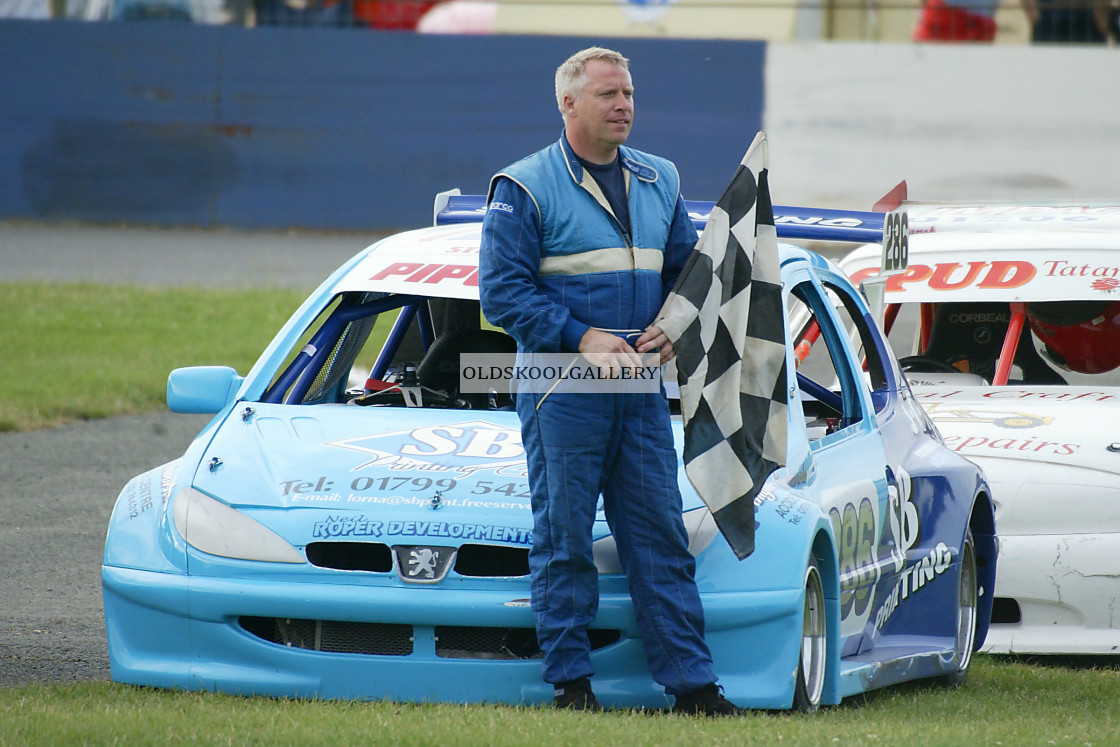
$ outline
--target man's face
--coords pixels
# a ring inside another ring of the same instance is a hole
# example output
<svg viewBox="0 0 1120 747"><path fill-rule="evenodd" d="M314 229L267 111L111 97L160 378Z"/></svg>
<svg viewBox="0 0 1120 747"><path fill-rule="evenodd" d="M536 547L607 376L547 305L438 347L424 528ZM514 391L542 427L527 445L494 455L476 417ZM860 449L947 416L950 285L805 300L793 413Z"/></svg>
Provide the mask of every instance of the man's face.
<svg viewBox="0 0 1120 747"><path fill-rule="evenodd" d="M578 97L564 96L569 141L578 154L591 161L606 163L613 159L618 146L626 141L632 125L634 113L633 86L629 71L622 67L602 60L589 60L584 69L586 84Z"/></svg>

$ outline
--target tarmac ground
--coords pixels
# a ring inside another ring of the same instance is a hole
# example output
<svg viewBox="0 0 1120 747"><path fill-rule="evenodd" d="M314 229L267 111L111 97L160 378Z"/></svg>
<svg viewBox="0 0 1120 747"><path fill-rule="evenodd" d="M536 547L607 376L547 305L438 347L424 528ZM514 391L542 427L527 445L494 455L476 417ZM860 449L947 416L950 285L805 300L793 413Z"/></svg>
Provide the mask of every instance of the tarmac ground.
<svg viewBox="0 0 1120 747"><path fill-rule="evenodd" d="M0 434L0 686L110 679L100 584L100 565L106 528L117 496L130 477L178 457L207 420L206 416L177 415L167 410L151 414L82 422L50 429ZM53 225L0 222L0 283L32 280L55 283L80 281L151 286L249 287L256 286L313 289L333 270L378 237L354 233L262 232L111 226Z"/></svg>

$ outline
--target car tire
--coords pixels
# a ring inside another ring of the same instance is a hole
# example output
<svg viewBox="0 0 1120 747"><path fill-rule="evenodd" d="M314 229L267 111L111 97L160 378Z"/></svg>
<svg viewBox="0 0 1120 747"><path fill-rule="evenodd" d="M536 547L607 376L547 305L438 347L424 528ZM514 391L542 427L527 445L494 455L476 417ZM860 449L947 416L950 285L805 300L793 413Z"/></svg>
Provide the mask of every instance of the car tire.
<svg viewBox="0 0 1120 747"><path fill-rule="evenodd" d="M946 687L957 688L965 681L971 664L977 625L978 587L975 548L971 529L967 529L961 553L958 593L955 656L956 670L939 678L938 682Z"/></svg>
<svg viewBox="0 0 1120 747"><path fill-rule="evenodd" d="M808 565L805 577L804 610L802 626L801 649L797 670L793 704L793 710L799 712L813 712L819 708L824 687L827 656L827 626L824 589L817 560L812 556Z"/></svg>

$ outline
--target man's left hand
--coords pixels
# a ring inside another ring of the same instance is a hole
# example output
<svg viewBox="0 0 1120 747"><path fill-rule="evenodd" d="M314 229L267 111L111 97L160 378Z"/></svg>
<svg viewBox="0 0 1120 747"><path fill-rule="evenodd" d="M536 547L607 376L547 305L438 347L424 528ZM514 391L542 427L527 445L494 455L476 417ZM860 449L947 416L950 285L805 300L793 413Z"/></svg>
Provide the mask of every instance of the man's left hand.
<svg viewBox="0 0 1120 747"><path fill-rule="evenodd" d="M664 332L658 327L654 325L649 327L635 342L635 349L640 353L646 353L655 350L659 350L659 361L662 365L674 358L675 354L672 343Z"/></svg>

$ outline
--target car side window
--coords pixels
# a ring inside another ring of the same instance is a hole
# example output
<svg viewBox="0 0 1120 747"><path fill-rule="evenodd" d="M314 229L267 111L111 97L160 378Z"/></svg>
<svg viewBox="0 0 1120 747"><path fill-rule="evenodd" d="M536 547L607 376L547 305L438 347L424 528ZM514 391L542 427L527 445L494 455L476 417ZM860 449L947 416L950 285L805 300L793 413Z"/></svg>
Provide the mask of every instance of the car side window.
<svg viewBox="0 0 1120 747"><path fill-rule="evenodd" d="M824 290L810 281L803 281L792 287L789 298L791 318L802 322L796 338L796 377L811 437L824 437L863 421L865 416L860 388L870 387L861 374L857 375L851 356L844 350L851 346L845 328L839 324L832 311L833 301Z"/></svg>
<svg viewBox="0 0 1120 747"><path fill-rule="evenodd" d="M332 301L306 330L287 355L286 362L261 398L267 402L284 402L290 404L313 404L342 401L343 391L353 383L353 365L360 355L369 355L367 348L379 348L386 331L371 336L382 308L373 305L375 297L370 294L341 294Z"/></svg>
<svg viewBox="0 0 1120 747"><path fill-rule="evenodd" d="M848 330L852 348L862 362L863 373L862 382L869 390L875 411L880 412L888 402L888 382L883 357L886 352L880 343L882 336L872 329L870 322L847 290L826 281L824 285L832 302L832 307L844 329Z"/></svg>

